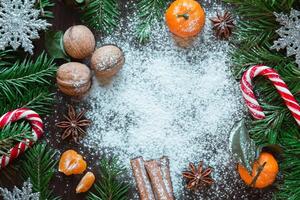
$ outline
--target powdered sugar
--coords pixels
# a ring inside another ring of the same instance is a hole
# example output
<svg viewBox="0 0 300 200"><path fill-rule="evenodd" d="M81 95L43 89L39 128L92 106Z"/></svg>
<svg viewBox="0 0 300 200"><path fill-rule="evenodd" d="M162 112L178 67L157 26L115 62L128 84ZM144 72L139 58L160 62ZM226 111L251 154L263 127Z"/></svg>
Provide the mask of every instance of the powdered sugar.
<svg viewBox="0 0 300 200"><path fill-rule="evenodd" d="M184 195L184 185L182 179L181 172L187 168L189 162L197 163L203 159L205 164L214 167L213 177L216 181L212 189L216 191L226 183L227 174L226 170L234 168L228 148L228 142L229 132L235 121L241 117L242 110L241 95L238 89L238 83L232 78L229 69L228 43L224 41L218 41L212 36L211 25L208 18L215 14L217 9L223 9L219 6L214 6L206 9L207 19L205 27L201 36L197 38L193 46L188 49L181 49L175 45L171 35L165 26L158 26L154 28L151 42L145 45L140 46L133 43L136 39L134 32L136 21L129 21L135 17L128 18L128 23L118 32L102 39L98 46L105 44L115 44L124 50L126 62L123 68L110 84L103 86L95 80L90 93L85 100L91 106L87 116L93 121L93 125L89 128L87 137L82 141L83 145L97 152L107 152L118 155L123 163L130 169L130 159L142 155L146 160L160 157L164 155L169 157L170 161L171 173L174 189L177 199L188 199L188 195ZM235 185L229 184L223 193L214 192L217 197L225 197ZM198 198L203 197L199 193Z"/></svg>

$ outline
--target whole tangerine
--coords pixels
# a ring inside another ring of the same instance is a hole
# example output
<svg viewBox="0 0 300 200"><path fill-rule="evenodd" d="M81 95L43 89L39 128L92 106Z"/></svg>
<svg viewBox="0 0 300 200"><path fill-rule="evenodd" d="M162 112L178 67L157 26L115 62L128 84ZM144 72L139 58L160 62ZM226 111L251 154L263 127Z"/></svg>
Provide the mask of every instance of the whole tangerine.
<svg viewBox="0 0 300 200"><path fill-rule="evenodd" d="M277 161L271 153L263 152L259 155L259 158L254 162L251 175L250 175L245 167L240 164L238 164L238 171L242 180L248 185L255 188L264 188L273 184L275 180L279 170L278 163Z"/></svg>
<svg viewBox="0 0 300 200"><path fill-rule="evenodd" d="M191 37L197 35L202 29L205 23L205 13L203 9L199 3L197 1L193 0L175 0L170 6L167 10L165 16L167 25L172 33L180 37L186 38L187 37Z"/></svg>

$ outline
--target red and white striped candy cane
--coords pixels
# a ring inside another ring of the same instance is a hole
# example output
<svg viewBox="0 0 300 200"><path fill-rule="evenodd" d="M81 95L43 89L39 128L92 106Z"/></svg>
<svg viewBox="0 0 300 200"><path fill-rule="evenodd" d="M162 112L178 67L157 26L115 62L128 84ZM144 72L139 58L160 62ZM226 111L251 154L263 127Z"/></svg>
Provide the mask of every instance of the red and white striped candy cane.
<svg viewBox="0 0 300 200"><path fill-rule="evenodd" d="M298 125L300 126L300 107L298 103L294 97L289 90L287 86L276 71L269 67L260 65L256 65L247 70L243 75L241 82L241 88L243 96L246 102L247 107L248 107L251 114L255 119L261 119L266 118L262 108L257 101L253 91L252 80L257 76L264 76L268 78L273 84L283 99L286 105L295 119Z"/></svg>
<svg viewBox="0 0 300 200"><path fill-rule="evenodd" d="M10 163L22 153L30 146L40 138L43 134L43 124L41 119L39 115L35 112L31 110L25 108L21 108L9 112L3 115L0 119L0 128L4 127L10 123L15 122L21 119L25 119L26 120L30 123L32 130L32 139L30 140L25 138L20 142L10 149L8 153L8 156L4 155L0 155L0 169L4 168L6 166Z"/></svg>

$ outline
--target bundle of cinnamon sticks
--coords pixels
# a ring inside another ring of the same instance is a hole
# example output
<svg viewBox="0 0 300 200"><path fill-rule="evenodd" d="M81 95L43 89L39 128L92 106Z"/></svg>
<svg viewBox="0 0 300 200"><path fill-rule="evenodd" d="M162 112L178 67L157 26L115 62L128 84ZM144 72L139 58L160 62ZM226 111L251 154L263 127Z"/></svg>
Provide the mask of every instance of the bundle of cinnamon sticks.
<svg viewBox="0 0 300 200"><path fill-rule="evenodd" d="M131 164L133 172L136 182L140 197L141 200L175 200L174 196L170 173L169 163L169 159L165 156L157 160L151 160L145 161L141 156L131 160Z"/></svg>

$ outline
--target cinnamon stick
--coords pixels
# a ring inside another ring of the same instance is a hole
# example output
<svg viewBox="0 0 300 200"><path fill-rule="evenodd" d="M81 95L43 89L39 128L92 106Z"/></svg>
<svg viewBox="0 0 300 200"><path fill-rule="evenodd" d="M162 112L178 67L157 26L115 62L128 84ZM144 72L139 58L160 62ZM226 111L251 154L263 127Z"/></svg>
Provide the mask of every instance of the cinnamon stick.
<svg viewBox="0 0 300 200"><path fill-rule="evenodd" d="M134 159L133 159L130 161L137 186L139 192L140 198L140 200L155 200L155 197L153 192L152 189L150 181L147 175L147 173L144 165L144 161L142 157L138 157Z"/></svg>
<svg viewBox="0 0 300 200"><path fill-rule="evenodd" d="M161 158L160 159L161 167L161 171L163 176L163 180L166 187L166 189L169 195L170 196L174 198L174 194L173 189L171 178L170 172L169 161L168 157L164 156Z"/></svg>
<svg viewBox="0 0 300 200"><path fill-rule="evenodd" d="M174 197L169 193L165 184L163 180L163 174L161 170L161 165L160 161L156 160L145 161L145 166L148 174L150 178L151 183L155 196L157 200L174 200Z"/></svg>

